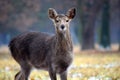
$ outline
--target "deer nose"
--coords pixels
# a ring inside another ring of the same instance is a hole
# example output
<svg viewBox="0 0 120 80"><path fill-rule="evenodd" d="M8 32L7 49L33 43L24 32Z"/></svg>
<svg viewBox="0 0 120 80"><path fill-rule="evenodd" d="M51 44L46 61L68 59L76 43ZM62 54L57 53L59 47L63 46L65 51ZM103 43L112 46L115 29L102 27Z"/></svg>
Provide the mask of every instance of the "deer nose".
<svg viewBox="0 0 120 80"><path fill-rule="evenodd" d="M61 25L61 26L62 31L65 27L64 25Z"/></svg>

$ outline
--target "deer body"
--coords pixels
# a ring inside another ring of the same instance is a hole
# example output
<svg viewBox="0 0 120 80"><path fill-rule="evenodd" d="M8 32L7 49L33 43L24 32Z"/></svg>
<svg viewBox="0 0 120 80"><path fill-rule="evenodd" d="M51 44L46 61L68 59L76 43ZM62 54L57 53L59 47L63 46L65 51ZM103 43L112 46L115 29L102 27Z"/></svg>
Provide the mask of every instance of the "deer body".
<svg viewBox="0 0 120 80"><path fill-rule="evenodd" d="M61 80L67 80L67 69L70 65L73 59L73 54L72 50L73 50L72 42L69 30L69 24L68 20L67 23L63 22L69 19L70 20L73 18L70 18L75 16L73 14L75 10L74 8L72 9L70 9L68 13L69 13L68 16L62 15L57 14L55 10L53 9L49 9L49 16L53 21L54 19L55 31L56 29L56 34L52 36L48 34L40 32L30 32L24 33L20 35L19 35L13 39L11 41L9 45L11 52L11 53L13 57L19 64L21 68L20 72L17 73L15 77L15 80L28 80L29 75L32 68L33 67L40 69L43 69L48 71L50 76L51 80L57 80L56 78L56 74L60 74L60 76ZM60 22L59 22L55 20L60 20Z"/></svg>

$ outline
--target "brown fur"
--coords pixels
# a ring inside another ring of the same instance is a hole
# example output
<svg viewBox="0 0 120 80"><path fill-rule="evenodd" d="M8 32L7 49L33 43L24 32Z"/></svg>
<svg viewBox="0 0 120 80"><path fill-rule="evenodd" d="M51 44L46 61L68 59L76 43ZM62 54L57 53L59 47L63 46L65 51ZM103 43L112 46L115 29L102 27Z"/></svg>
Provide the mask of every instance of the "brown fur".
<svg viewBox="0 0 120 80"><path fill-rule="evenodd" d="M43 69L49 71L49 73L51 80L57 80L56 75L57 73L60 74L61 80L67 80L67 69L70 65L73 59L73 47L71 38L69 28L69 23L71 19L75 16L75 9L73 8L68 11L69 15L57 14L57 13L54 9L50 8L49 11L49 16L53 21L55 26L56 34L52 36L48 34L40 32L27 32L19 35L13 39L11 41L9 45L10 50L13 58L18 62L21 68L20 72L17 73L15 77L15 80L28 80L29 75L32 67L38 68L39 69ZM58 20L60 21L55 21ZM69 16L71 17L68 17Z"/></svg>

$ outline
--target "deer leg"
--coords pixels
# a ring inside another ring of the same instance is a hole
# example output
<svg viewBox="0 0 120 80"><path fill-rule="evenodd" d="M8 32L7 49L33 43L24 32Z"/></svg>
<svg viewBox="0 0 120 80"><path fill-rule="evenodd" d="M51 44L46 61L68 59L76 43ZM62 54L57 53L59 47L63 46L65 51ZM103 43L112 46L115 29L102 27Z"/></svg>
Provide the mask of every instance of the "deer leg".
<svg viewBox="0 0 120 80"><path fill-rule="evenodd" d="M51 80L57 80L56 76L56 72L54 71L52 67L49 67L49 73Z"/></svg>
<svg viewBox="0 0 120 80"><path fill-rule="evenodd" d="M57 80L56 75L56 73L54 72L49 72L49 73L51 80Z"/></svg>
<svg viewBox="0 0 120 80"><path fill-rule="evenodd" d="M21 71L19 71L15 76L15 80L24 80L24 77Z"/></svg>
<svg viewBox="0 0 120 80"><path fill-rule="evenodd" d="M25 64L22 68L22 72L24 77L24 80L28 80L30 74L31 68L30 66Z"/></svg>
<svg viewBox="0 0 120 80"><path fill-rule="evenodd" d="M63 80L67 80L67 71L64 72L60 74L60 79Z"/></svg>
<svg viewBox="0 0 120 80"><path fill-rule="evenodd" d="M21 65L21 71L19 72L15 75L15 80L28 80L29 75L31 70L31 67L29 65L25 64L23 65Z"/></svg>
<svg viewBox="0 0 120 80"><path fill-rule="evenodd" d="M21 71L19 71L15 76L15 80L19 80L21 76Z"/></svg>

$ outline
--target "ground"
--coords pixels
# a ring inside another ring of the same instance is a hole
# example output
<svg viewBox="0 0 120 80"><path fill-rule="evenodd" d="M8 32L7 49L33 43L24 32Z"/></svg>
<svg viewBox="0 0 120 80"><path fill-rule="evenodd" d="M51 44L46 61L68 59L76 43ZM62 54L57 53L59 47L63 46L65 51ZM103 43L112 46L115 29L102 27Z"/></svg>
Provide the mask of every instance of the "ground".
<svg viewBox="0 0 120 80"><path fill-rule="evenodd" d="M87 51L83 52L79 52L75 53L74 60L73 64L71 66L68 71L68 80L120 80L120 52L106 52L90 51ZM14 80L14 75L20 70L19 66L14 60L11 56L9 52L9 51L5 50L7 49L3 49L1 50L0 51L0 80ZM33 70L30 76L30 79L33 80L50 80L49 77L48 73L46 71L38 70ZM58 77L59 79L59 76Z"/></svg>

